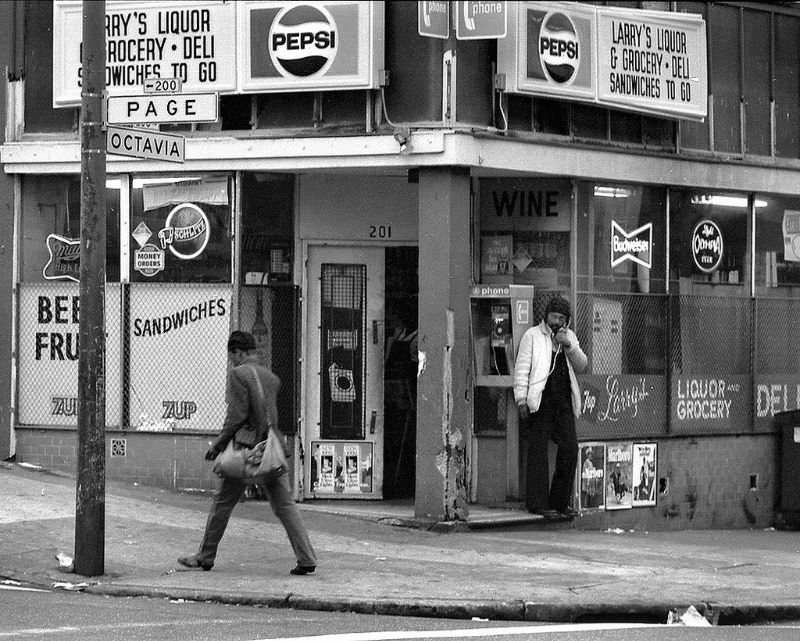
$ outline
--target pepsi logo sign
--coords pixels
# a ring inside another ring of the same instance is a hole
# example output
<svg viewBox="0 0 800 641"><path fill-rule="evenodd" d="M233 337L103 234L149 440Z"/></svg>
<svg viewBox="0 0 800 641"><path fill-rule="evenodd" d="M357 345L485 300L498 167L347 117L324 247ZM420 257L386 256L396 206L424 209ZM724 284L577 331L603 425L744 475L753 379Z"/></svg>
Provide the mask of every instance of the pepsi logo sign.
<svg viewBox="0 0 800 641"><path fill-rule="evenodd" d="M538 50L545 72L554 83L566 84L572 81L578 69L580 62L580 46L577 31L571 19L566 14L554 12L547 15L543 22L539 35Z"/></svg>
<svg viewBox="0 0 800 641"><path fill-rule="evenodd" d="M285 8L278 14L270 29L268 49L272 62L280 74L285 77L307 77L325 74L334 61L337 51L337 26L332 16L323 6L294 5Z"/></svg>

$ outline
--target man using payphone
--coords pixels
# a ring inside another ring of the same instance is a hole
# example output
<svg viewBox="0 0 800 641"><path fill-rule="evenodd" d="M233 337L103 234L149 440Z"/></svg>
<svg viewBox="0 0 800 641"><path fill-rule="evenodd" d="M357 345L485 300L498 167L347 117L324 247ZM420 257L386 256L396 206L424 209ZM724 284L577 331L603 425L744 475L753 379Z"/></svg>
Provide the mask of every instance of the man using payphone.
<svg viewBox="0 0 800 641"><path fill-rule="evenodd" d="M575 516L575 512L570 506L577 462L578 448L575 420L581 409L581 394L576 375L586 369L587 357L581 349L576 335L569 327L571 316L570 304L565 298L555 295L547 304L542 322L524 332L518 349L514 372L514 398L519 410L521 425L528 430L526 506L529 511L550 518ZM553 440L557 446L556 464L552 482L549 477L548 440Z"/></svg>

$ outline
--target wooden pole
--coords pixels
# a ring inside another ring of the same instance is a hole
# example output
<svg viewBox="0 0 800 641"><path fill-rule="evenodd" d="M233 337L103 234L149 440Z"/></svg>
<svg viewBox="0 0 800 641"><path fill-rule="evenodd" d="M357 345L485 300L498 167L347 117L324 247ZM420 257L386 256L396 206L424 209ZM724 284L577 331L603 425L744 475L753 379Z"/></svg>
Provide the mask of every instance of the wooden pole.
<svg viewBox="0 0 800 641"><path fill-rule="evenodd" d="M79 332L77 482L74 572L86 576L98 576L104 573L105 502L105 276L106 248L106 136L103 127L103 96L105 89L105 1L83 0L83 8L81 137L80 300Z"/></svg>

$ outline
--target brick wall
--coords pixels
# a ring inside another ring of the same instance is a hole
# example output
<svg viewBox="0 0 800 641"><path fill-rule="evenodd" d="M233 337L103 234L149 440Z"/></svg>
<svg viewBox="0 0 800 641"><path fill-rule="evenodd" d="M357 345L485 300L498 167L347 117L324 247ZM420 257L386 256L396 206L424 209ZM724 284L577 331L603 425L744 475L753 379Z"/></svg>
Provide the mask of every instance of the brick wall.
<svg viewBox="0 0 800 641"><path fill-rule="evenodd" d="M631 509L588 513L574 522L576 527L594 529L614 528L658 531L667 530L700 529L762 528L774 525L780 475L778 464L776 435L763 434L759 435L685 438L658 441L657 483L659 491L655 507L639 507Z"/></svg>
<svg viewBox="0 0 800 641"><path fill-rule="evenodd" d="M213 489L216 478L210 470L210 466L204 459L204 454L208 447L209 435L177 435L169 433L114 432L106 431L106 479L116 480L170 489ZM17 428L17 462L28 462L55 471L75 474L77 434L74 430L52 429ZM124 451L118 447L112 449L112 445L122 445L119 440L124 440Z"/></svg>
<svg viewBox="0 0 800 641"><path fill-rule="evenodd" d="M767 527L774 524L778 485L780 481L776 435L724 436L672 439L659 441L657 480L667 491L658 493L656 506L613 511L587 512L573 523L573 527L584 529L616 528L641 530L713 529ZM216 480L203 456L207 448L208 436L131 432L107 432L106 479L137 483L170 489L212 489ZM17 433L17 461L36 464L52 470L74 474L77 435L73 430L18 428ZM125 439L125 456L111 456L111 439Z"/></svg>

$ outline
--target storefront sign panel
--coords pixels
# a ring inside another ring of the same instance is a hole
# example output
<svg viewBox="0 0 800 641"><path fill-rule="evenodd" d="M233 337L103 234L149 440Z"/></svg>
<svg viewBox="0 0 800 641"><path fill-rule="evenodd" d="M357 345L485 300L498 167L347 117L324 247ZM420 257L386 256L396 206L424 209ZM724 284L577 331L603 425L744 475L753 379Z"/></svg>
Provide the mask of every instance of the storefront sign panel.
<svg viewBox="0 0 800 641"><path fill-rule="evenodd" d="M705 22L698 16L671 12L642 11L605 7L597 7L597 52L598 101L602 104L643 111L649 113L703 119L707 113L707 74Z"/></svg>
<svg viewBox="0 0 800 641"><path fill-rule="evenodd" d="M569 232L571 223L571 185L568 180L548 179L483 179L480 184L480 208L481 228L482 232L491 231L535 230L539 232Z"/></svg>
<svg viewBox="0 0 800 641"><path fill-rule="evenodd" d="M652 267L652 234L653 226L651 222L629 232L623 229L619 224L612 220L611 225L611 264L612 268L626 261L634 262L648 268Z"/></svg>
<svg viewBox="0 0 800 641"><path fill-rule="evenodd" d="M233 92L236 88L236 3L213 0L205 2L187 0L141 2L119 1L106 3L106 84L109 95L143 94L145 81L155 78L180 78L185 92ZM79 106L81 102L81 38L76 36L82 33L82 2L75 0L55 0L53 10L53 103L55 107Z"/></svg>
<svg viewBox="0 0 800 641"><path fill-rule="evenodd" d="M43 282L39 283L25 283L20 286L19 310L18 393L18 422L22 425L53 425L76 426L78 414L79 314L80 307L79 284L70 282ZM120 342L119 285L107 285L105 317L106 343L105 349L106 389L106 422L110 425L118 425L120 421Z"/></svg>
<svg viewBox="0 0 800 641"><path fill-rule="evenodd" d="M693 375L674 377L672 385L670 432L677 434L716 432L741 432L750 431L752 407L751 402L751 380L749 376L731 375Z"/></svg>
<svg viewBox="0 0 800 641"><path fill-rule="evenodd" d="M131 424L141 431L161 431L192 430L218 432L224 422L227 363L225 348L230 330L231 285L181 284L156 284L140 283L131 287L130 308L130 340Z"/></svg>
<svg viewBox="0 0 800 641"><path fill-rule="evenodd" d="M307 3L267 2L248 0L237 3L238 36L242 51L239 67L239 90L243 92L308 91L375 88L379 86L379 73L383 68L384 54L383 41L384 3L348 0Z"/></svg>
<svg viewBox="0 0 800 641"><path fill-rule="evenodd" d="M754 422L756 431L774 431L774 415L780 412L796 410L800 409L800 376L796 375L758 376L754 384L754 397L755 413Z"/></svg>
<svg viewBox="0 0 800 641"><path fill-rule="evenodd" d="M589 6L573 3L548 2L518 2L511 5L508 37L498 41L498 72L506 77L506 91L510 93L551 96L561 99L582 101L660 116L702 120L707 114L707 89L706 25L701 16L689 14Z"/></svg>
<svg viewBox="0 0 800 641"><path fill-rule="evenodd" d="M666 378L662 376L621 375L584 375L578 377L582 394L581 416L578 421L579 434L596 437L616 437L626 435L656 435L665 433L667 394Z"/></svg>

